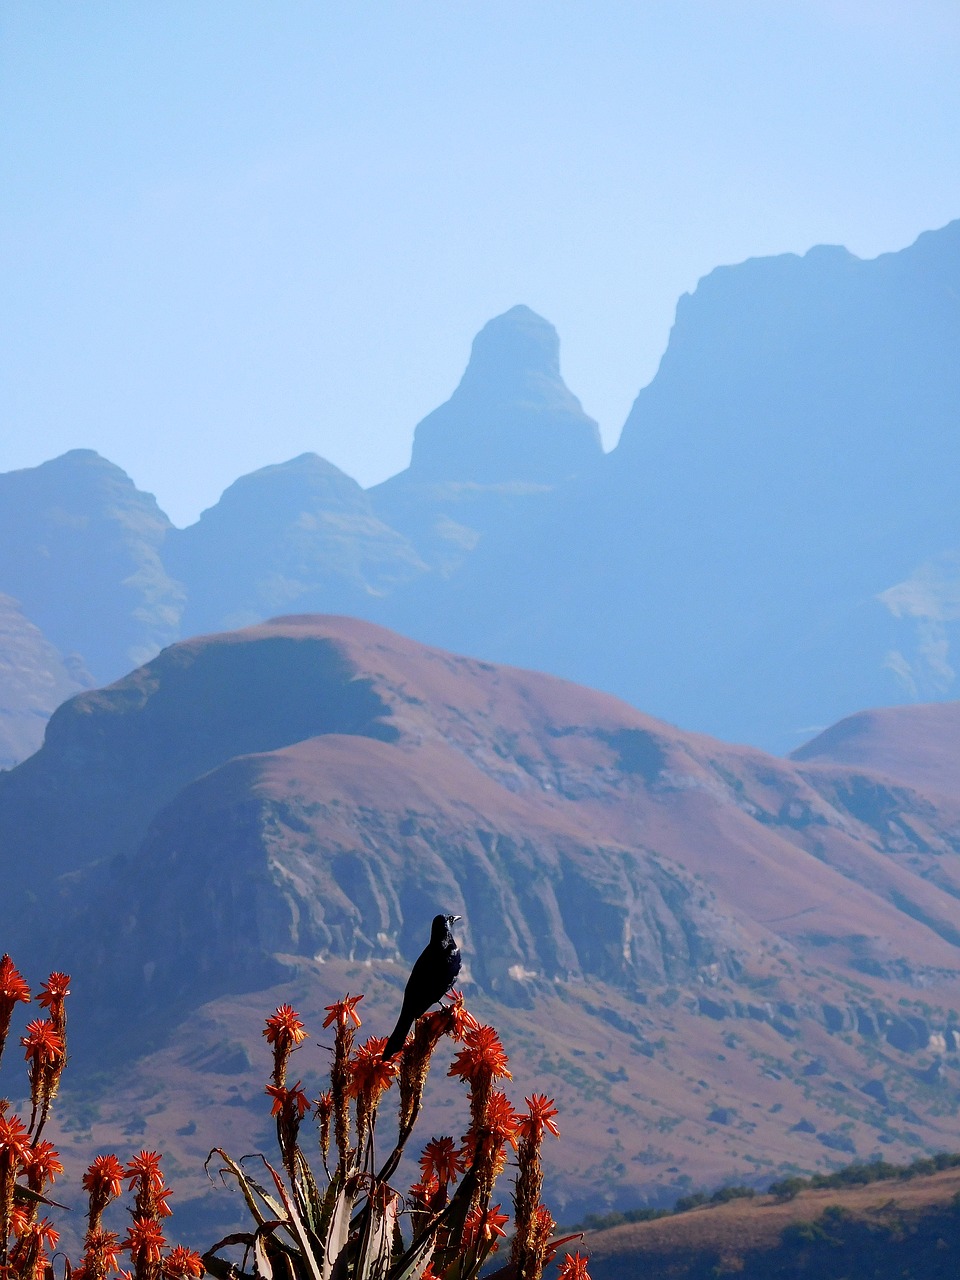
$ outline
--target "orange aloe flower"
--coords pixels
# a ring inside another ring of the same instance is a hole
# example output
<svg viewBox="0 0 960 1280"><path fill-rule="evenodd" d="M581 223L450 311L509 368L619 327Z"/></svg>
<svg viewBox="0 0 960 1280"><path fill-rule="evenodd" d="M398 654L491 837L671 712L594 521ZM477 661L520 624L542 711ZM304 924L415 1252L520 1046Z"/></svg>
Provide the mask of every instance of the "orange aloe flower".
<svg viewBox="0 0 960 1280"><path fill-rule="evenodd" d="M31 998L29 987L22 975L16 968L10 956L5 953L0 959L0 1005L5 1002L9 1002L11 1006L17 1002L30 1002Z"/></svg>
<svg viewBox="0 0 960 1280"><path fill-rule="evenodd" d="M170 1188L166 1187L160 1165L161 1155L155 1151L142 1150L128 1163L123 1175L128 1181L130 1190L137 1189L133 1213L136 1219L158 1219L170 1216L171 1211L166 1201L173 1194ZM145 1263L145 1257L140 1257L140 1269Z"/></svg>
<svg viewBox="0 0 960 1280"><path fill-rule="evenodd" d="M348 994L344 999L324 1008L328 1015L323 1024L324 1029L335 1022L342 1027L346 1027L348 1019L352 1020L357 1029L362 1025L360 1017L356 1012L356 1005L364 998L363 994L352 996Z"/></svg>
<svg viewBox="0 0 960 1280"><path fill-rule="evenodd" d="M499 1239L505 1237L504 1225L508 1220L508 1215L499 1212L502 1205L498 1204L484 1211L478 1204L466 1217L463 1230L462 1245L463 1249L471 1249L486 1243L490 1253L497 1251Z"/></svg>
<svg viewBox="0 0 960 1280"><path fill-rule="evenodd" d="M131 1191L140 1181L142 1188L151 1185L158 1189L163 1189L164 1179L160 1166L161 1154L154 1151L141 1150L138 1155L131 1160L122 1175L128 1180L128 1186Z"/></svg>
<svg viewBox="0 0 960 1280"><path fill-rule="evenodd" d="M290 1088L273 1085L267 1085L264 1091L274 1099L271 1112L273 1116L279 1115L288 1109L295 1110L299 1121L311 1105L301 1087L299 1079L294 1086Z"/></svg>
<svg viewBox="0 0 960 1280"><path fill-rule="evenodd" d="M545 1128L556 1137L560 1136L559 1129L553 1118L560 1113L554 1106L554 1099L548 1099L544 1094L536 1094L525 1099L529 1109L528 1113L519 1117L518 1127L521 1137L529 1141L539 1144Z"/></svg>
<svg viewBox="0 0 960 1280"><path fill-rule="evenodd" d="M87 1232L84 1241L84 1256L81 1263L82 1270L91 1280L95 1277L104 1278L108 1272L119 1269L118 1260L121 1250L117 1233L96 1228ZM76 1269L72 1276L78 1275Z"/></svg>
<svg viewBox="0 0 960 1280"><path fill-rule="evenodd" d="M63 1056L64 1048L63 1040L50 1019L37 1019L27 1024L27 1035L21 1038L20 1044L25 1047L25 1058L32 1061L33 1068L37 1070L55 1063Z"/></svg>
<svg viewBox="0 0 960 1280"><path fill-rule="evenodd" d="M289 1004L283 1004L277 1008L275 1012L267 1021L263 1034L273 1047L274 1054L273 1081L274 1086L284 1087L286 1082L286 1068L292 1051L306 1038L307 1034L303 1024L295 1010Z"/></svg>
<svg viewBox="0 0 960 1280"><path fill-rule="evenodd" d="M456 1076L473 1084L500 1078L513 1079L507 1067L508 1057L493 1026L481 1025L465 1030L463 1039L466 1047L458 1052L448 1072L449 1076Z"/></svg>
<svg viewBox="0 0 960 1280"><path fill-rule="evenodd" d="M135 1217L132 1226L128 1228L128 1234L122 1248L130 1253L135 1263L142 1262L149 1264L161 1262L162 1250L166 1242L161 1228L157 1222L148 1217Z"/></svg>
<svg viewBox="0 0 960 1280"><path fill-rule="evenodd" d="M307 1033L296 1011L288 1003L277 1007L274 1014L266 1020L266 1026L263 1033L269 1043L288 1048L296 1047L307 1037Z"/></svg>
<svg viewBox="0 0 960 1280"><path fill-rule="evenodd" d="M153 1212L153 1216L157 1218L164 1218L172 1215L172 1210L166 1202L172 1196L173 1192L171 1188L164 1186L155 1188L149 1202L149 1206Z"/></svg>
<svg viewBox="0 0 960 1280"><path fill-rule="evenodd" d="M20 1170L25 1167L29 1158L30 1142L28 1130L16 1115L0 1114L0 1259L6 1263L6 1244L11 1226L11 1219L14 1212L14 1199L16 1179Z"/></svg>
<svg viewBox="0 0 960 1280"><path fill-rule="evenodd" d="M4 954L0 960L0 1054L8 1032L13 1010L17 1002L29 1003L31 999L30 989L8 954Z"/></svg>
<svg viewBox="0 0 960 1280"><path fill-rule="evenodd" d="M82 1185L89 1195L88 1219L88 1232L95 1233L100 1229L102 1215L108 1203L121 1195L124 1172L123 1166L115 1155L109 1154L96 1157L83 1176Z"/></svg>
<svg viewBox="0 0 960 1280"><path fill-rule="evenodd" d="M169 1252L162 1265L163 1274L176 1280L199 1280L204 1274L205 1268L200 1254L181 1245L178 1245Z"/></svg>
<svg viewBox="0 0 960 1280"><path fill-rule="evenodd" d="M83 1176L82 1187L92 1195L104 1196L106 1202L117 1197L122 1193L123 1167L116 1155L110 1154L97 1156Z"/></svg>
<svg viewBox="0 0 960 1280"><path fill-rule="evenodd" d="M42 1248L55 1249L58 1242L60 1233L47 1217L34 1222L28 1222L20 1238L26 1240L28 1237Z"/></svg>
<svg viewBox="0 0 960 1280"><path fill-rule="evenodd" d="M572 1255L568 1255L559 1263L559 1267L557 1280L591 1280L587 1271L588 1257L584 1257L578 1252Z"/></svg>
<svg viewBox="0 0 960 1280"><path fill-rule="evenodd" d="M29 1161L30 1151L30 1142L28 1130L17 1115L0 1115L0 1164L5 1164L9 1167L26 1167Z"/></svg>
<svg viewBox="0 0 960 1280"><path fill-rule="evenodd" d="M457 1041L462 1041L467 1031L477 1029L480 1025L477 1019L465 1008L463 991L454 990L448 993L450 1004L445 1008L451 1023L450 1035Z"/></svg>
<svg viewBox="0 0 960 1280"><path fill-rule="evenodd" d="M28 1184L31 1190L40 1193L48 1183L53 1183L57 1175L62 1174L65 1169L53 1144L45 1139L31 1146L27 1170Z"/></svg>
<svg viewBox="0 0 960 1280"><path fill-rule="evenodd" d="M46 982L42 984L41 991L37 998L40 1005L52 1011L58 1007L62 1007L64 999L70 992L69 988L70 976L60 972L55 972L50 974Z"/></svg>
<svg viewBox="0 0 960 1280"><path fill-rule="evenodd" d="M426 1209L432 1209L434 1199L440 1190L440 1182L434 1174L423 1176L419 1182L411 1185L408 1192L409 1199L415 1201L422 1207Z"/></svg>
<svg viewBox="0 0 960 1280"><path fill-rule="evenodd" d="M369 1106L376 1106L381 1096L393 1083L399 1070L399 1064L393 1059L383 1061L382 1054L387 1042L386 1037L370 1037L364 1044L358 1047L353 1058L347 1062L349 1077L347 1092L350 1097L363 1097Z"/></svg>
<svg viewBox="0 0 960 1280"><path fill-rule="evenodd" d="M517 1116L505 1094L498 1090L492 1090L485 1101L482 1117L470 1127L464 1138L463 1152L467 1162L476 1172L481 1196L489 1195L497 1178L502 1172L506 1163L505 1143L509 1141L512 1146L516 1147L516 1128Z"/></svg>
<svg viewBox="0 0 960 1280"><path fill-rule="evenodd" d="M443 1137L433 1139L427 1143L419 1160L420 1167L425 1180L434 1176L441 1184L456 1183L458 1173L463 1172L465 1167L462 1153L456 1148L452 1137Z"/></svg>
<svg viewBox="0 0 960 1280"><path fill-rule="evenodd" d="M478 1021L464 1006L464 997L461 991L453 990L447 993L447 999L451 1002L438 1010L434 1010L423 1015L420 1022L430 1027L438 1040L442 1034L447 1034L456 1041L462 1042L467 1030L476 1030L480 1025Z"/></svg>
<svg viewBox="0 0 960 1280"><path fill-rule="evenodd" d="M518 1124L520 1119L504 1093L495 1089L491 1093L487 1106L484 1119L484 1129L489 1132L501 1143L509 1141L516 1150Z"/></svg>

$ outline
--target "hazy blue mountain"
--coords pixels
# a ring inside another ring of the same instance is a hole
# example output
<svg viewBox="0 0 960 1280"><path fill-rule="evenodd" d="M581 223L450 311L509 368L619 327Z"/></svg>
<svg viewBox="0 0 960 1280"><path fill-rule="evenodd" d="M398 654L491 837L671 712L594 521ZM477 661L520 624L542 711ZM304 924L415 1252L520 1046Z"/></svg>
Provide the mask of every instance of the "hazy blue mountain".
<svg viewBox="0 0 960 1280"><path fill-rule="evenodd" d="M38 467L0 474L0 591L19 601L24 613L62 655L76 654L98 682L113 679L146 660L177 636L184 595L162 565L160 550L171 525L152 495L139 491L123 471L91 450L77 449Z"/></svg>
<svg viewBox="0 0 960 1280"><path fill-rule="evenodd" d="M505 523L534 521L546 495L573 477L595 468L603 456L598 427L564 383L560 372L558 335L551 324L525 306L516 306L487 323L474 340L467 369L450 399L420 422L416 429L410 468L369 491L380 517L407 535L429 562L449 574L472 552L482 538Z"/></svg>
<svg viewBox="0 0 960 1280"><path fill-rule="evenodd" d="M689 727L782 750L799 744L804 732L863 706L951 695L956 689L951 652L960 597L960 511L956 498L960 453L960 230L958 221L902 251L865 262L833 246L717 269L681 300L662 367L632 408L620 445L598 468L551 497L536 528L491 535L429 609L422 589L409 607L399 599L390 623L416 635L496 660L530 664L616 692L646 710Z"/></svg>
<svg viewBox="0 0 960 1280"><path fill-rule="evenodd" d="M553 326L526 306L517 306L487 323L474 340L467 368L451 399L423 419L416 428L409 475L421 481L468 481L487 484L510 482L557 483L585 469L600 456L599 429L561 379L559 360L559 338Z"/></svg>
<svg viewBox="0 0 960 1280"><path fill-rule="evenodd" d="M0 770L11 768L41 747L47 721L55 709L69 697L92 684L92 680L77 660L66 660L45 638L40 630L24 616L16 601L0 593Z"/></svg>
<svg viewBox="0 0 960 1280"><path fill-rule="evenodd" d="M869 262L831 246L716 269L680 300L663 364L633 405L618 448L604 457L595 425L561 379L556 330L526 307L516 307L483 327L454 395L417 426L410 468L368 491L312 453L239 479L195 525L180 531L119 470L87 450L0 479L0 585L61 654L79 653L98 680L115 677L171 639L291 612L341 612L379 621L416 638L488 659L547 670L614 693L662 719L773 750L789 751L814 729L863 707L956 697L960 620L960 221Z"/></svg>
<svg viewBox="0 0 960 1280"><path fill-rule="evenodd" d="M309 452L282 464L269 466L238 479L193 526L172 532L164 550L169 571L186 585L187 604L182 623L183 636L247 624L281 613L318 610L361 615L371 612L376 600L427 570L407 540L375 516L370 499L354 480L315 454Z"/></svg>

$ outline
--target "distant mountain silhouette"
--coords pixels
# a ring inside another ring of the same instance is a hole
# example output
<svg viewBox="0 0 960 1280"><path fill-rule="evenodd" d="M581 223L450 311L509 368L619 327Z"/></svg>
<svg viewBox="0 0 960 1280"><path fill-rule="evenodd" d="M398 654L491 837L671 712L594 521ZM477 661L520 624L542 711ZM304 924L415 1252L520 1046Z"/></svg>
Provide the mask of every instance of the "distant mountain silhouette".
<svg viewBox="0 0 960 1280"><path fill-rule="evenodd" d="M909 786L950 795L960 793L960 701L904 707L896 707L860 712L837 723L792 753L794 761L847 765L885 774Z"/></svg>
<svg viewBox="0 0 960 1280"><path fill-rule="evenodd" d="M353 479L315 454L305 454L286 463L268 467L238 479L194 525L170 533L165 550L165 563L186 588L187 603L182 626L183 634L241 626L290 609L362 613L369 611L370 601L397 589L426 569L405 537L376 518L370 498Z"/></svg>
<svg viewBox="0 0 960 1280"><path fill-rule="evenodd" d="M398 597L385 618L402 631L490 658L532 665L610 690L659 716L725 737L786 751L819 726L864 706L948 696L954 691L960 591L960 512L953 495L960 466L960 221L900 252L864 262L835 247L717 269L682 300L660 370L635 403L616 451L541 505L528 528L494 531L439 592L417 583L409 603Z"/></svg>
<svg viewBox="0 0 960 1280"><path fill-rule="evenodd" d="M552 325L525 306L517 306L487 323L474 340L467 370L450 400L427 416L416 428L410 471L420 481L454 481L490 484L509 482L555 483L587 469L602 453L597 424L584 413L578 399L568 390L560 375L558 335Z"/></svg>
<svg viewBox="0 0 960 1280"><path fill-rule="evenodd" d="M169 576L161 560L161 547L172 526L151 495L138 490L122 470L90 450L77 449L35 468L0 474L0 590L19 601L24 614L62 654L77 654L96 680L111 679L152 656L160 646L177 637L184 592Z"/></svg>
<svg viewBox="0 0 960 1280"><path fill-rule="evenodd" d="M48 718L60 704L75 693L92 685L93 681L78 662L67 660L46 640L38 628L25 618L16 601L0 594L0 769L10 768L40 748Z"/></svg>
<svg viewBox="0 0 960 1280"><path fill-rule="evenodd" d="M558 337L549 323L521 305L494 319L477 335L466 371L452 397L417 426L410 468L367 492L312 453L240 478L189 530L174 530L152 500L109 463L82 449L34 469L0 475L0 587L61 654L76 654L98 680L115 678L180 635L254 622L279 611L336 610L383 623L412 637L482 658L538 668L610 691L664 720L787 753L820 728L865 707L942 700L958 693L960 629L960 513L954 492L960 457L960 220L870 262L830 246L718 268L681 299L661 369L636 400L616 450L603 456L596 428L560 378Z"/></svg>
<svg viewBox="0 0 960 1280"><path fill-rule="evenodd" d="M426 559L446 573L459 566L482 538L506 525L521 532L548 493L572 478L594 468L603 457L598 427L564 383L560 373L558 336L552 325L525 306L518 306L488 322L475 338L466 370L451 399L427 416L416 428L410 468L369 491L380 517L406 534Z"/></svg>

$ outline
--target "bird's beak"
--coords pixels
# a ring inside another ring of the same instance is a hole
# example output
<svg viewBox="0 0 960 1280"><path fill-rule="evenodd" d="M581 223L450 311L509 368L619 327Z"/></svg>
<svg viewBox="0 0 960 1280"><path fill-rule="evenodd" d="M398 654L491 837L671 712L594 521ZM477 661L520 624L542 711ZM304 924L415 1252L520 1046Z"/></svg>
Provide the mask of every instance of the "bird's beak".
<svg viewBox="0 0 960 1280"><path fill-rule="evenodd" d="M450 917L450 923L455 923L461 920L463 917L459 915L454 915Z"/></svg>

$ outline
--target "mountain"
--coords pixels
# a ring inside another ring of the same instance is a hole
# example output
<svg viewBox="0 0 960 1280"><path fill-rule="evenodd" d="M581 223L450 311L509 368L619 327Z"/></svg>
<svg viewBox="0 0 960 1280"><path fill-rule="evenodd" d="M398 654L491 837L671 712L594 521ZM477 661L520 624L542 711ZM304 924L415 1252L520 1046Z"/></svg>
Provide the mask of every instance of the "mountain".
<svg viewBox="0 0 960 1280"><path fill-rule="evenodd" d="M489 484L506 482L555 483L580 472L594 464L602 452L597 424L584 413L579 401L567 388L560 374L558 335L552 325L525 306L517 306L486 324L475 338L466 370L451 399L427 416L416 428L410 471L418 480L461 481Z"/></svg>
<svg viewBox="0 0 960 1280"><path fill-rule="evenodd" d="M367 618L422 641L485 659L541 669L612 693L671 723L785 754L828 725L867 707L940 701L956 697L960 616L960 531L952 483L960 465L960 221L923 235L910 247L866 261L835 245L717 268L680 300L662 366L636 399L616 450L603 456L596 427L561 378L558 335L548 322L521 305L492 320L477 334L464 375L451 397L417 426L410 468L368 491L312 453L241 478L191 528L177 531L123 473L87 450L0 478L0 585L62 655L76 654L98 680L112 679L178 636L259 621L275 612L336 611Z"/></svg>
<svg viewBox="0 0 960 1280"><path fill-rule="evenodd" d="M434 589L429 607L420 588L385 616L391 625L423 639L500 661L532 665L615 693L673 722L783 752L799 745L811 731L865 706L949 697L955 691L958 520L951 482L960 467L960 438L954 429L960 398L960 221L868 262L833 246L716 269L680 301L666 353L654 379L639 395L614 452L543 505L536 524L486 539L454 578Z"/></svg>
<svg viewBox="0 0 960 1280"><path fill-rule="evenodd" d="M371 500L355 481L315 454L308 453L282 464L267 467L237 480L195 524L183 530L172 530L164 549L164 561L172 575L184 584L187 602L181 625L181 635L245 625L291 608L363 614L377 598L396 590L427 569L408 541L376 517Z"/></svg>
<svg viewBox="0 0 960 1280"><path fill-rule="evenodd" d="M795 761L842 764L885 774L901 783L927 791L950 795L960 793L960 703L950 702L871 710L846 718L792 753Z"/></svg>
<svg viewBox="0 0 960 1280"><path fill-rule="evenodd" d="M66 661L23 614L17 602L0 594L0 769L10 768L37 750L41 745L46 724L55 708L73 694L94 683L79 663Z"/></svg>
<svg viewBox="0 0 960 1280"><path fill-rule="evenodd" d="M513 1057L517 1088L546 1090L561 1105L566 1143L562 1164L549 1170L551 1197L564 1212L673 1196L703 1182L767 1177L885 1150L898 1157L951 1143L960 1081L960 937L954 919L960 888L960 795L831 759L791 762L674 729L608 696L546 676L456 656L352 619L300 616L177 644L113 686L77 695L53 714L42 750L0 779L0 916L5 946L29 972L61 967L74 976L73 1068L81 1080L109 1056L120 1068L88 1137L101 1145L124 1128L173 1152L180 1166L199 1169L229 1095L258 1106L257 1011L290 999L319 1027L323 1006L345 990L367 992L363 1015L372 1033L391 1026L404 977L437 910L459 913L469 1002L500 1028ZM442 1090L430 1125L450 1126ZM144 1118L144 1080L157 1103Z"/></svg>
<svg viewBox="0 0 960 1280"><path fill-rule="evenodd" d="M597 423L588 417L561 377L558 336L553 326L526 306L517 306L487 323L474 340L467 368L452 397L416 426L410 468L370 490L371 501L383 519L406 534L428 561L447 574L461 565L480 540L506 525L521 536L548 494L575 476L595 469L603 455Z"/></svg>
<svg viewBox="0 0 960 1280"><path fill-rule="evenodd" d="M91 450L78 449L34 468L0 474L0 590L18 601L23 613L62 655L75 655L97 681L111 680L148 658L177 635L183 603L182 589L167 573L161 559L162 544L172 526L151 495L139 491L123 471Z"/></svg>

